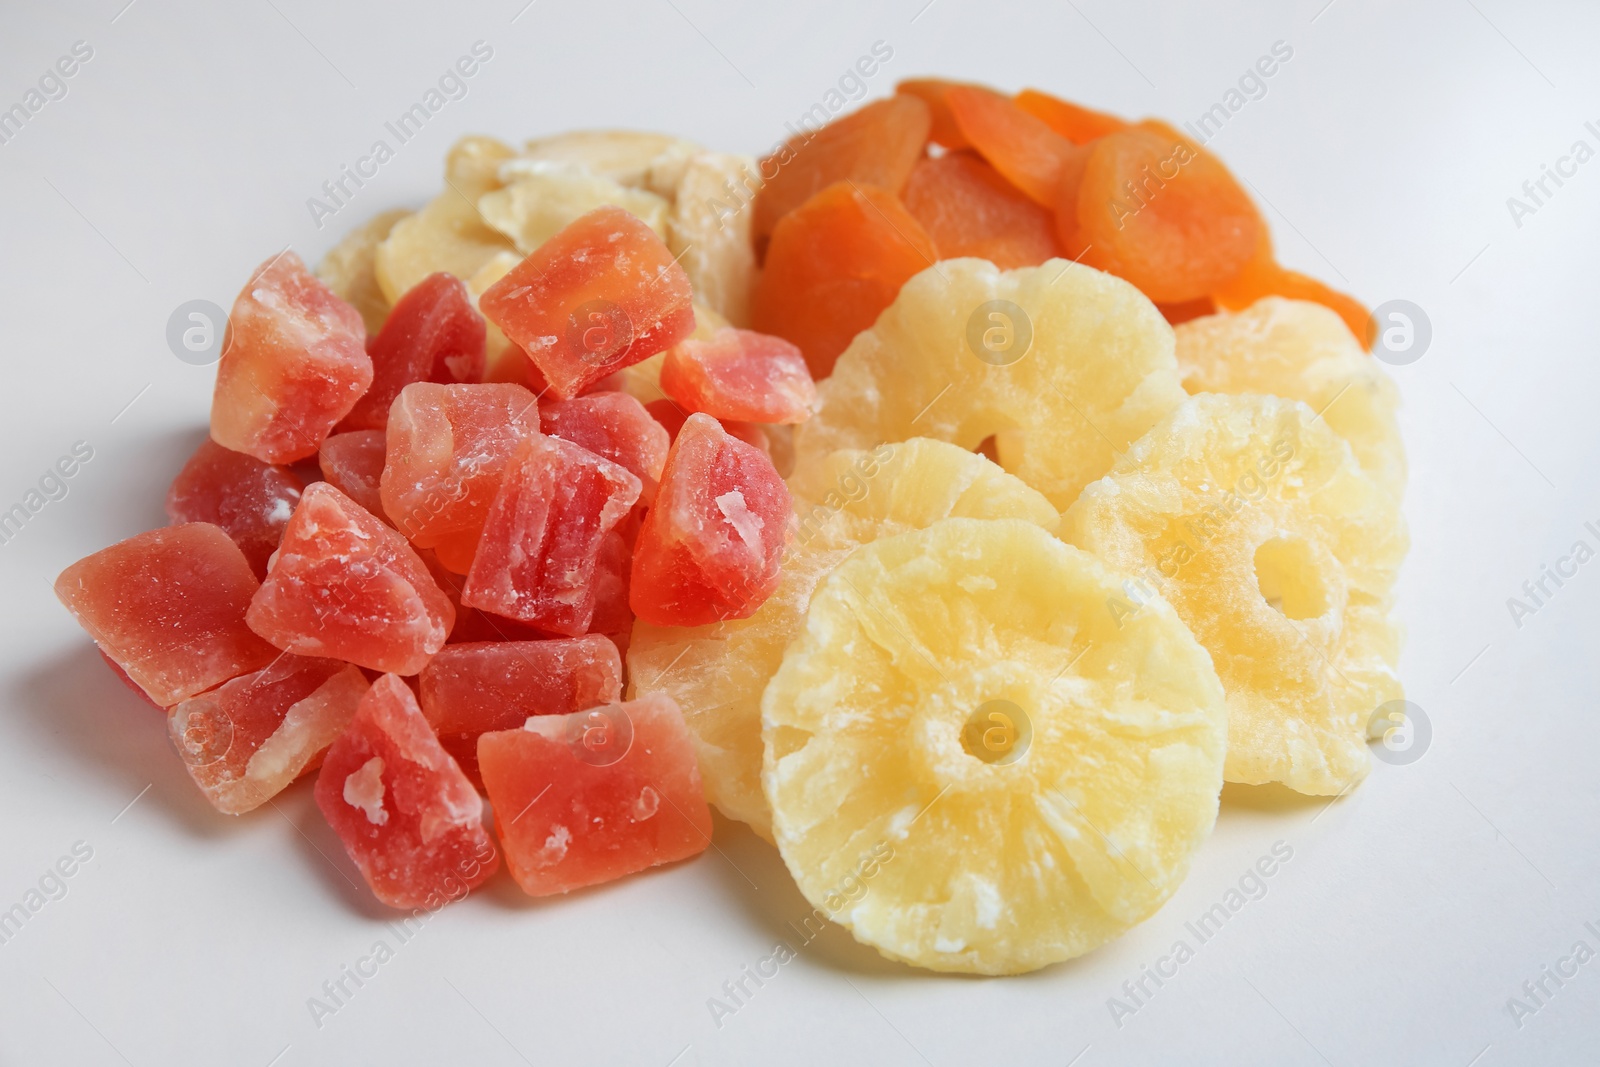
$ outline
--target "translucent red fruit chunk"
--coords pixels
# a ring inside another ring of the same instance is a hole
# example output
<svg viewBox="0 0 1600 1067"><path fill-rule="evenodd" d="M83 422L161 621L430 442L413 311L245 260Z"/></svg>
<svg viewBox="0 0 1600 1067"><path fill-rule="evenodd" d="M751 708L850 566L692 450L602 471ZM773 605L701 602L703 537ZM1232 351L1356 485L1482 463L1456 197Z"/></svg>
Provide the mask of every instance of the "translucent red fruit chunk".
<svg viewBox="0 0 1600 1067"><path fill-rule="evenodd" d="M265 575L268 559L275 549L304 486L290 469L267 464L253 457L227 449L208 439L200 446L171 484L166 500L166 512L172 523L205 522L220 526L238 544L258 577Z"/></svg>
<svg viewBox="0 0 1600 1067"><path fill-rule="evenodd" d="M482 537L462 594L462 604L528 623L553 634L577 636L588 632L596 604L596 570L602 541L638 501L641 481L619 465L560 438L541 435L523 443L504 476L484 524Z"/></svg>
<svg viewBox="0 0 1600 1067"><path fill-rule="evenodd" d="M535 395L517 384L458 384L415 383L404 388L393 407L386 433L386 461L381 480L381 498L385 514L414 545L436 549L441 564L458 574L468 572L484 520L507 465L520 442L539 433L539 412Z"/></svg>
<svg viewBox="0 0 1600 1067"><path fill-rule="evenodd" d="M373 383L340 425L340 430L385 429L391 404L405 386L414 382L453 383L476 383L484 379L486 327L462 281L443 271L424 278L398 300L380 331L367 346L373 365Z"/></svg>
<svg viewBox="0 0 1600 1067"><path fill-rule="evenodd" d="M500 858L482 823L482 800L458 765L441 746L407 684L391 673L376 680L361 701L347 730L329 747L315 785L316 802L380 902L399 908L434 908L461 897L495 873Z"/></svg>
<svg viewBox="0 0 1600 1067"><path fill-rule="evenodd" d="M319 451L318 462L323 477L365 509L381 519L385 517L380 494L380 484L386 458L386 434L380 430L359 430L328 436Z"/></svg>
<svg viewBox="0 0 1600 1067"><path fill-rule="evenodd" d="M661 693L643 699L567 715L531 717L523 728L486 733L479 738L479 762L510 871L521 888L534 897L563 893L696 855L710 844L712 827L689 734L676 703Z"/></svg>
<svg viewBox="0 0 1600 1067"><path fill-rule="evenodd" d="M531 715L567 714L620 700L622 665L616 646L603 636L593 635L578 638L451 644L434 657L419 677L420 707L444 746L473 781L478 781L477 739L482 733L519 727Z"/></svg>
<svg viewBox="0 0 1600 1067"><path fill-rule="evenodd" d="M246 625L246 611L259 584L241 550L221 527L206 523L190 523L142 533L93 554L66 568L54 583L57 596L100 647L155 703L164 708L270 662L280 653Z"/></svg>
<svg viewBox="0 0 1600 1067"><path fill-rule="evenodd" d="M248 607L249 627L281 649L298 654L343 660L378 671L415 675L445 643L454 622L455 610L416 552L393 530L327 482L309 485L291 519L270 572Z"/></svg>
<svg viewBox="0 0 1600 1067"><path fill-rule="evenodd" d="M731 436L710 416L695 413L686 421L670 452L655 505L647 512L636 543L630 578L629 603L637 617L655 625L693 626L749 616L773 593L780 579L779 566L792 514L791 498L768 457L756 448Z"/></svg>
<svg viewBox="0 0 1600 1067"><path fill-rule="evenodd" d="M661 239L641 220L620 208L605 206L580 217L552 237L480 296L479 307L509 338L523 348L558 398L573 398L612 373L643 360L689 335L695 327L690 279Z"/></svg>
<svg viewBox="0 0 1600 1067"><path fill-rule="evenodd" d="M579 397L542 403L540 408L541 426L544 433L570 442L624 467L642 482L641 501L649 503L654 497L670 443L670 435L637 398L623 392L595 392Z"/></svg>
<svg viewBox="0 0 1600 1067"><path fill-rule="evenodd" d="M705 340L689 338L667 351L659 378L662 390L689 411L699 411L720 419L792 425L808 418L818 395L800 347L784 339L754 331L724 327Z"/></svg>
<svg viewBox="0 0 1600 1067"><path fill-rule="evenodd" d="M145 690L136 683L120 665L97 646L97 650L102 660L118 679L145 704L164 713L168 710L155 702Z"/></svg>
<svg viewBox="0 0 1600 1067"><path fill-rule="evenodd" d="M169 733L192 778L213 806L227 814L241 814L257 807L291 784L303 771L316 765L331 742L345 730L369 684L359 668L337 661L284 654L264 669L235 679L177 705L169 714Z"/></svg>
<svg viewBox="0 0 1600 1067"><path fill-rule="evenodd" d="M645 406L651 415L667 431L670 441L675 441L690 413L675 401L665 398L649 402ZM771 458L771 443L762 427L756 424L731 420L718 420L730 435L756 448Z"/></svg>
<svg viewBox="0 0 1600 1067"><path fill-rule="evenodd" d="M314 455L332 427L347 415L373 382L373 364L365 349L365 328L360 313L311 274L297 255L286 251L259 267L234 302L217 374L211 414L211 435L220 445L273 464L286 463Z"/></svg>
<svg viewBox="0 0 1600 1067"><path fill-rule="evenodd" d="M622 528L636 521L631 518L606 535L600 546L594 582L595 606L590 626L591 633L620 637L630 633L634 617L628 601L629 579L636 528L629 537Z"/></svg>

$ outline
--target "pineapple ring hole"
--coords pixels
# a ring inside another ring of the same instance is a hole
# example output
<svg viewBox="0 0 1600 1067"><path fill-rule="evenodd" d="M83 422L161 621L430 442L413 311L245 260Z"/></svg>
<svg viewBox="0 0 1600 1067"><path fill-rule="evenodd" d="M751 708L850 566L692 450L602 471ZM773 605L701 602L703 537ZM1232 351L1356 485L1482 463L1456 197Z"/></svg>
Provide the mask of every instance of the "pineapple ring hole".
<svg viewBox="0 0 1600 1067"><path fill-rule="evenodd" d="M1310 546L1302 537L1280 536L1265 541L1257 549L1254 558L1255 574L1260 595L1269 605L1289 619L1300 620L1319 617L1328 611L1330 597Z"/></svg>
<svg viewBox="0 0 1600 1067"><path fill-rule="evenodd" d="M772 753L775 761L780 761L798 751L811 741L813 733L802 729L786 725L779 725L773 733L772 740Z"/></svg>
<svg viewBox="0 0 1600 1067"><path fill-rule="evenodd" d="M968 717L961 731L962 749L970 756L990 765L1007 765L1022 759L1031 744L1031 721L1021 707L1009 700L999 699L984 702Z"/></svg>

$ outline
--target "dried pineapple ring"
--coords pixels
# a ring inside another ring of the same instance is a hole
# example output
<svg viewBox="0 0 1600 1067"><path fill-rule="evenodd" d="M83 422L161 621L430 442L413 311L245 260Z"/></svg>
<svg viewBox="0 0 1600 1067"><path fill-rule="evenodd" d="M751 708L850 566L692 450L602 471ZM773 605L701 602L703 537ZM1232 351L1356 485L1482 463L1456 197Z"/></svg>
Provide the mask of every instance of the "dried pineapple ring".
<svg viewBox="0 0 1600 1067"><path fill-rule="evenodd" d="M391 306L378 284L374 272L376 250L399 222L412 214L409 210L397 209L379 214L361 226L351 231L326 253L316 268L316 274L330 289L361 312L368 337L374 336L381 328L388 315Z"/></svg>
<svg viewBox="0 0 1600 1067"><path fill-rule="evenodd" d="M667 223L668 245L689 276L696 298L720 313L735 326L748 327L756 267L750 232L753 198L759 183L759 170L753 158L720 153L699 153L688 159L675 192L673 209Z"/></svg>
<svg viewBox="0 0 1600 1067"><path fill-rule="evenodd" d="M476 206L481 195L500 187L499 165L514 154L513 148L487 136L468 136L456 142L446 158L446 188L418 213L398 223L376 251L374 272L384 295L391 305L415 284L434 272L445 271L463 280L471 278L500 251L513 249L510 239L486 225Z"/></svg>
<svg viewBox="0 0 1600 1067"><path fill-rule="evenodd" d="M516 158L501 167L502 180L508 183L537 168L537 164L553 162L575 164L590 172L631 188L645 189L667 198L672 198L688 159L702 149L694 143L668 135L638 131L589 130L568 132L530 141Z"/></svg>
<svg viewBox="0 0 1600 1067"><path fill-rule="evenodd" d="M957 259L941 263L911 278L872 328L858 334L821 387L819 412L796 432L796 449L800 458L845 447L867 447L916 435L936 437L973 450L993 434L1000 464L1064 509L1088 483L1108 471L1115 455L1182 401L1171 330L1153 304L1129 284L1110 275L1061 260L1004 272L982 259Z"/></svg>
<svg viewBox="0 0 1600 1067"><path fill-rule="evenodd" d="M1403 694L1392 667L1400 635L1389 617L1393 584L1408 541L1395 499L1361 471L1351 450L1306 404L1274 397L1202 394L1192 398L1128 450L1106 477L1090 486L1064 516L1062 537L1135 576L1126 593L1106 606L1124 622L1140 613L1141 596L1158 590L1210 653L1227 693L1230 720L1226 780L1252 784L1280 782L1302 793L1330 795L1349 787L1368 772L1366 725L1375 708Z"/></svg>
<svg viewBox="0 0 1600 1067"><path fill-rule="evenodd" d="M610 205L622 208L645 222L659 236L665 239L669 201L651 192L630 188L571 163L550 162L533 164L527 169L518 171L514 182L483 194L476 203L485 223L513 241L520 253L529 254L570 223L598 207Z"/></svg>
<svg viewBox="0 0 1600 1067"><path fill-rule="evenodd" d="M812 599L804 627L763 695L764 787L772 805L777 846L806 897L887 956L945 972L1019 973L1085 953L1151 915L1175 889L1215 819L1225 744L1226 712L1220 685L1204 651L1170 608L1157 599L1120 629L1104 606L1123 580L1103 563L1023 521L955 518L858 549L824 581Z"/></svg>
<svg viewBox="0 0 1600 1067"><path fill-rule="evenodd" d="M1403 492L1407 466L1396 415L1399 404L1398 390L1378 362L1368 355L1337 314L1322 304L1274 297L1265 297L1241 312L1204 316L1179 325L1175 330L1177 357L1185 389L1191 393L1259 393L1303 401L1321 414L1328 427L1349 443L1364 471L1396 498Z"/></svg>
<svg viewBox="0 0 1600 1067"><path fill-rule="evenodd" d="M1022 519L1054 530L1058 513L1040 494L984 458L944 442L916 438L869 452L843 451L806 463L789 481L799 525L797 536L784 560L780 587L750 618L694 628L657 627L636 622L628 653L631 699L661 691L675 698L693 735L708 798L728 816L748 823L763 837L771 838L771 814L761 790L761 692L777 669L786 647L803 625L806 606L817 584L853 549L877 538L927 526L949 516Z"/></svg>

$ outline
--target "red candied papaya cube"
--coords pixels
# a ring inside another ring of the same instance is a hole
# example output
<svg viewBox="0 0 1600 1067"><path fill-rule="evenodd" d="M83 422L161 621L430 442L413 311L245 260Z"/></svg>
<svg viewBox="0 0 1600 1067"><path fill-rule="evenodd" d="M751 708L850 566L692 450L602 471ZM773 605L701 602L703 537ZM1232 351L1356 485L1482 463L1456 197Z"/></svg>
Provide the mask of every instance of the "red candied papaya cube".
<svg viewBox="0 0 1600 1067"><path fill-rule="evenodd" d="M728 327L717 330L708 340L687 339L667 351L661 370L660 389L688 410L702 412L719 419L772 424L795 424L807 419L816 400L817 392L800 347L784 339L754 331Z"/></svg>
<svg viewBox="0 0 1600 1067"><path fill-rule="evenodd" d="M207 800L221 812L238 815L256 808L291 784L302 772L320 762L325 750L347 727L369 685L359 668L334 660L284 655L262 670L235 679L177 705L169 712L169 731L178 753Z"/></svg>
<svg viewBox="0 0 1600 1067"><path fill-rule="evenodd" d="M240 547L258 578L265 575L268 561L301 494L303 483L290 469L267 464L253 457L227 449L208 439L200 446L171 484L166 500L166 512L172 523L207 522L221 527Z"/></svg>
<svg viewBox="0 0 1600 1067"><path fill-rule="evenodd" d="M526 351L558 399L578 396L609 375L665 349L687 336L695 329L690 279L661 239L642 220L619 208L606 205L580 217L549 239L479 297L483 314Z"/></svg>
<svg viewBox="0 0 1600 1067"><path fill-rule="evenodd" d="M479 762L509 869L521 888L534 897L563 893L699 854L711 843L712 826L690 736L675 701L662 693L569 715L530 717L522 728L485 733L478 740Z"/></svg>
<svg viewBox="0 0 1600 1067"><path fill-rule="evenodd" d="M159 711L166 713L168 709L162 707L154 701L146 691L136 683L120 665L97 646L97 651L103 661L116 677L132 692L141 699L143 703Z"/></svg>
<svg viewBox="0 0 1600 1067"><path fill-rule="evenodd" d="M539 433L539 412L535 395L519 385L500 383L444 385L432 383L415 383L404 388L393 407L386 431L386 461L379 489L385 514L415 546L435 549L442 565L456 573L467 574L486 516L502 476L520 442Z"/></svg>
<svg viewBox="0 0 1600 1067"><path fill-rule="evenodd" d="M314 787L317 804L378 899L394 908L435 908L462 896L489 878L499 866L499 856L482 823L482 800L453 758L442 748L406 682L391 673L375 681L360 702L349 726L329 747Z"/></svg>
<svg viewBox="0 0 1600 1067"><path fill-rule="evenodd" d="M528 623L550 633L575 636L588 632L596 602L595 576L602 540L626 517L640 495L640 480L620 466L559 438L539 435L523 443L507 471L483 527L483 534L462 594L463 604Z"/></svg>
<svg viewBox="0 0 1600 1067"><path fill-rule="evenodd" d="M622 662L615 645L603 636L593 635L583 637L453 644L437 654L419 676L420 707L442 743L472 780L478 781L477 739L482 733L519 727L531 715L565 714L619 701L621 697Z"/></svg>
<svg viewBox="0 0 1600 1067"><path fill-rule="evenodd" d="M690 413L674 400L664 398L648 402L645 406L647 411L668 433L670 441L675 441ZM730 435L758 449L771 458L771 444L764 429L758 424L729 420L718 420Z"/></svg>
<svg viewBox="0 0 1600 1067"><path fill-rule="evenodd" d="M642 484L641 501L648 504L653 498L670 444L670 436L640 401L626 393L605 390L566 400L551 401L540 404L541 427L544 433L570 442L622 466L639 478Z"/></svg>
<svg viewBox="0 0 1600 1067"><path fill-rule="evenodd" d="M347 661L377 671L415 675L445 643L454 623L455 610L419 556L401 536L327 482L308 485L289 523L271 571L250 603L246 618L252 630L287 652Z"/></svg>
<svg viewBox="0 0 1600 1067"><path fill-rule="evenodd" d="M461 279L441 271L425 278L401 296L380 331L367 346L373 365L373 384L339 425L340 430L385 429L393 401L405 386L415 382L452 383L475 383L483 381L486 362L486 326Z"/></svg>
<svg viewBox="0 0 1600 1067"><path fill-rule="evenodd" d="M606 535L601 544L597 561L594 583L595 605L590 625L590 633L614 636L626 635L631 632L634 616L628 601L629 577L636 533L631 539L620 526Z"/></svg>
<svg viewBox="0 0 1600 1067"><path fill-rule="evenodd" d="M335 424L347 415L373 382L373 364L365 349L365 328L360 313L310 273L297 255L287 251L260 266L234 302L218 368L211 415L211 435L220 445L276 465L312 456Z"/></svg>
<svg viewBox="0 0 1600 1067"><path fill-rule="evenodd" d="M365 509L381 519L386 517L381 501L380 482L386 459L386 434L380 430L358 430L332 435L325 440L318 454L318 463L324 479L339 489Z"/></svg>
<svg viewBox="0 0 1600 1067"><path fill-rule="evenodd" d="M242 551L221 527L207 523L189 523L142 533L93 554L66 568L54 583L57 596L110 659L157 704L166 709L188 697L271 663L279 651L246 626L246 610L260 585Z"/></svg>
<svg viewBox="0 0 1600 1067"><path fill-rule="evenodd" d="M792 516L791 497L768 457L756 448L731 436L710 416L695 413L685 423L670 451L657 499L645 517L636 543L630 578L629 603L637 617L655 625L694 626L750 616L779 585L779 567Z"/></svg>

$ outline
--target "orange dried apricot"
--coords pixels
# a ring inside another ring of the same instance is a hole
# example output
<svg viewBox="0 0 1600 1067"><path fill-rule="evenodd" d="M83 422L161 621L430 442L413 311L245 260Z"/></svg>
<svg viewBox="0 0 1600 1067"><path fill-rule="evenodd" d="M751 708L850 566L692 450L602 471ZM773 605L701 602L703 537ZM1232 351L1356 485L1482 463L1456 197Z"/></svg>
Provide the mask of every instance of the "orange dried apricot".
<svg viewBox="0 0 1600 1067"><path fill-rule="evenodd" d="M907 211L922 224L943 258L973 256L986 259L1003 269L1038 265L1060 253L1052 214L1020 193L975 152L958 151L920 161L913 170L902 197Z"/></svg>
<svg viewBox="0 0 1600 1067"><path fill-rule="evenodd" d="M948 88L946 99L961 133L998 172L1036 203L1054 209L1063 181L1068 180L1086 163L1090 150L1075 145L1005 97L987 89L958 85Z"/></svg>
<svg viewBox="0 0 1600 1067"><path fill-rule="evenodd" d="M901 81L896 86L896 93L913 95L928 105L931 119L929 138L932 142L948 150L970 149L970 144L956 123L946 97L950 88L965 84L937 78L915 78Z"/></svg>
<svg viewBox="0 0 1600 1067"><path fill-rule="evenodd" d="M1130 126L1128 122L1116 116L1082 107L1035 89L1024 89L1012 98L1017 107L1042 121L1055 132L1075 144L1081 145Z"/></svg>
<svg viewBox="0 0 1600 1067"><path fill-rule="evenodd" d="M1283 267L1277 263L1269 232L1264 225L1260 228L1254 253L1240 273L1212 294L1217 306L1224 310L1243 310L1265 296L1277 296L1322 304L1337 313L1364 347L1371 348L1370 313L1359 301L1308 276Z"/></svg>

